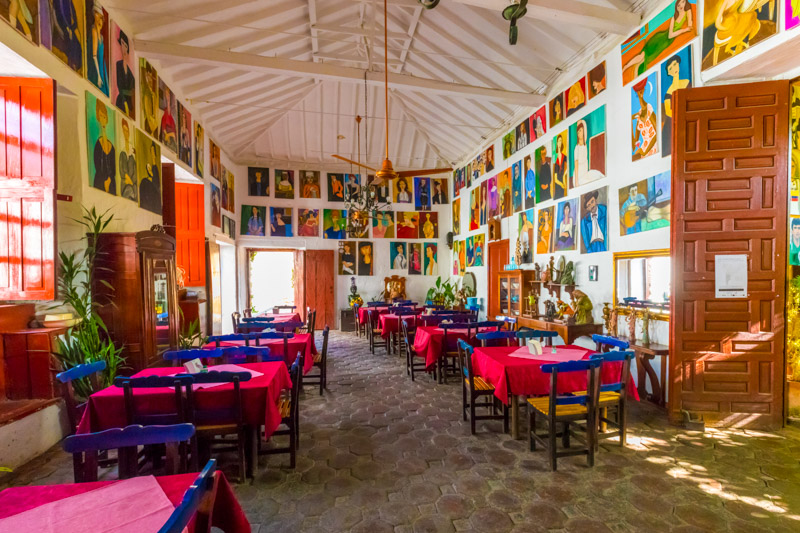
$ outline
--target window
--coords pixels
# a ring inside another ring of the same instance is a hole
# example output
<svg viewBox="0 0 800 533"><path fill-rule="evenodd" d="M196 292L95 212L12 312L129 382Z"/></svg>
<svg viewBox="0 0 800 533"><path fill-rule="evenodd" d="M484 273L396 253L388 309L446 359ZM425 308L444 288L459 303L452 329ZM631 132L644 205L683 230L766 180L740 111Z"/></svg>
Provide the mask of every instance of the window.
<svg viewBox="0 0 800 533"><path fill-rule="evenodd" d="M662 312L667 312L671 294L671 259L669 255L669 250L653 250L638 252L626 252L614 254L615 281L615 292L614 296L616 305L625 305L625 299L631 298L641 302L646 302L655 307L663 307Z"/></svg>

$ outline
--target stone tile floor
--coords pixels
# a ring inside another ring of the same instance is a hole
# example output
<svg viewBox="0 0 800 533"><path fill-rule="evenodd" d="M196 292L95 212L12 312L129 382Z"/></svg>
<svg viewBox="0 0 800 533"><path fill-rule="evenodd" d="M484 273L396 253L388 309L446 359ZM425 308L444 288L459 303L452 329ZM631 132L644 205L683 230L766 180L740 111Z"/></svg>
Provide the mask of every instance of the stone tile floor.
<svg viewBox="0 0 800 533"><path fill-rule="evenodd" d="M479 532L601 532L800 531L800 430L791 427L775 433L734 430L687 431L668 425L664 412L648 404L635 405L630 416L629 443L625 449L608 441L602 445L594 468L588 468L583 457L561 459L557 473L549 472L544 452L528 452L526 440L515 441L501 433L500 422L479 423L476 436L469 435L469 425L460 418L460 387L454 380L442 386L424 377L412 383L399 357L369 353L365 339L332 331L329 352L329 390L322 398L309 386L301 400L301 441L296 470L288 469L288 456L264 457L254 482L235 486L237 494L256 532L345 531L377 533L474 531ZM71 482L71 459L57 448L19 469L0 486Z"/></svg>

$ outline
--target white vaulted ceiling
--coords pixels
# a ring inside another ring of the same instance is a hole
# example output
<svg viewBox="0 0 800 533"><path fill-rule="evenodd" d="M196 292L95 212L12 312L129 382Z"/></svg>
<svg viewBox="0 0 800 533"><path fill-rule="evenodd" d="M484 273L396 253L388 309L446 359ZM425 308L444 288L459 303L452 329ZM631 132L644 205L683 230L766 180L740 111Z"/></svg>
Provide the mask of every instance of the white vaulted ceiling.
<svg viewBox="0 0 800 533"><path fill-rule="evenodd" d="M357 160L355 115L368 116L362 127L361 159L377 166L384 155L383 40L383 0L374 0L109 0L103 4L129 21L139 54L154 62L199 115L210 134L234 160L244 163L264 160L331 164L334 152ZM390 0L388 13L390 92L390 154L396 169L430 167L458 162L522 109L542 104L550 85L579 58L591 53L605 39L619 40L639 27L640 15L655 0L528 0L528 14L519 21L519 40L515 47L508 44L508 24L499 13L509 0L442 0L436 9L426 10L415 0Z"/></svg>

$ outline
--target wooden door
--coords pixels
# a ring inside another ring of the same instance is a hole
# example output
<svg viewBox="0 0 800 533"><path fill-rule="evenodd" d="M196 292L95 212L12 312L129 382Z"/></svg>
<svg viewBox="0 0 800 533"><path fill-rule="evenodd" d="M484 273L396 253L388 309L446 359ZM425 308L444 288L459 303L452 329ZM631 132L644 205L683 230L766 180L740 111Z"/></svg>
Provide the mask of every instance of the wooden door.
<svg viewBox="0 0 800 533"><path fill-rule="evenodd" d="M334 270L334 250L298 250L295 254L295 272L303 274L296 275L295 296L295 302L301 315L305 316L306 307L317 310L316 329L321 330L327 325L335 329L335 311L334 288L335 281Z"/></svg>
<svg viewBox="0 0 800 533"><path fill-rule="evenodd" d="M55 293L55 190L56 185L55 166L55 100L54 81L50 79L24 78L0 78L0 300L53 300Z"/></svg>
<svg viewBox="0 0 800 533"><path fill-rule="evenodd" d="M204 184L175 183L175 210L176 242L177 246L176 261L177 265L183 269L185 273L184 286L189 287L204 287L206 278L205 243L204 198Z"/></svg>
<svg viewBox="0 0 800 533"><path fill-rule="evenodd" d="M500 313L498 280L497 273L502 272L504 265L509 261L509 239L504 240L488 242L488 280L489 292L487 312L487 319L492 319Z"/></svg>
<svg viewBox="0 0 800 533"><path fill-rule="evenodd" d="M707 425L776 428L783 424L784 321L786 262L788 155L788 81L749 84L706 87L678 91L674 97L676 126L673 133L672 230L672 302L669 411L672 422L680 422L683 410L703 416ZM748 265L748 299L715 299L714 267L716 254L746 254Z"/></svg>

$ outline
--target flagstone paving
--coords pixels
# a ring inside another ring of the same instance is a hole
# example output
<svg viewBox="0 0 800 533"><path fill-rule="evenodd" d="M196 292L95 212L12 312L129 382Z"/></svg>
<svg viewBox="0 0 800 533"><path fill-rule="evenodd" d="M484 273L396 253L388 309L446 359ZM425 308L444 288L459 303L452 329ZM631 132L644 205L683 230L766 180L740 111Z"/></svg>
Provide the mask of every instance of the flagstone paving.
<svg viewBox="0 0 800 533"><path fill-rule="evenodd" d="M309 386L301 399L301 437L296 469L290 470L286 456L263 458L254 482L235 486L236 493L257 532L339 531L370 532L603 532L800 531L800 431L796 426L772 433L738 430L687 431L667 424L665 412L643 402L631 408L628 444L624 449L611 441L602 444L593 469L580 457L560 459L558 472L549 471L544 452L529 452L525 440L512 441L498 422L478 423L478 433L471 437L468 423L461 420L461 394L458 382L440 385L423 376L412 383L398 355L370 354L366 341L348 333L332 332L329 353L329 389L322 398ZM0 486L71 482L71 459L56 447L0 482Z"/></svg>

